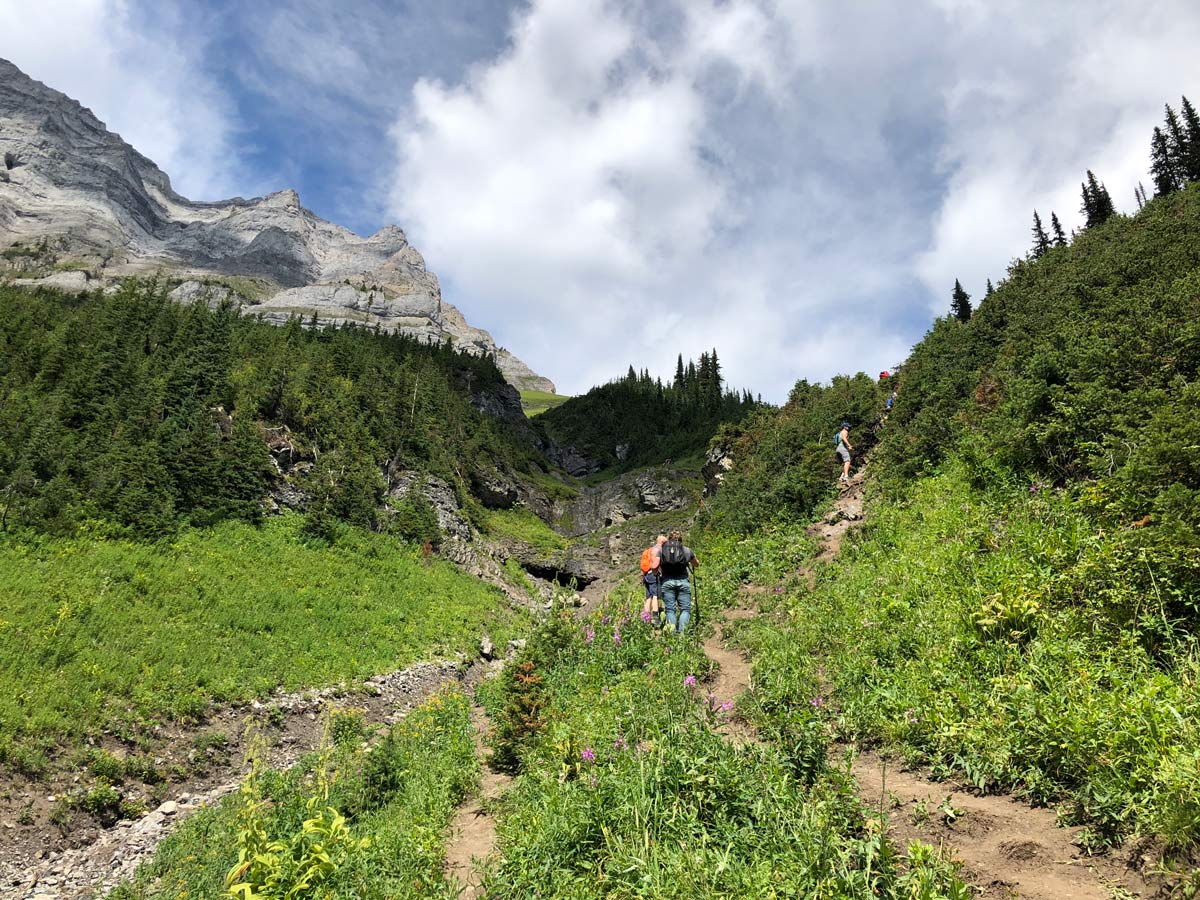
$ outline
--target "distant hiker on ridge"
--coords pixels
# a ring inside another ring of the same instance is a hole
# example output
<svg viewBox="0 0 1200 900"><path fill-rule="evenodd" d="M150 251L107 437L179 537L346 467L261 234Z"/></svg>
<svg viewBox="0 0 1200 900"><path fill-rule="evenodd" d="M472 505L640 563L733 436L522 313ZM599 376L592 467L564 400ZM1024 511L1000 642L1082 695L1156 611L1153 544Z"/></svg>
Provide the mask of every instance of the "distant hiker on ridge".
<svg viewBox="0 0 1200 900"><path fill-rule="evenodd" d="M835 438L835 448L839 458L844 462L843 471L838 480L844 484L849 484L849 474L851 466L851 452L855 449L849 442L849 435L850 423L843 421L840 429Z"/></svg>
<svg viewBox="0 0 1200 900"><path fill-rule="evenodd" d="M657 626L661 624L661 608L660 603L662 575L660 564L660 554L662 545L667 541L667 536L660 534L652 545L643 552L641 559L641 569L646 592L642 616L643 620Z"/></svg>
<svg viewBox="0 0 1200 900"><path fill-rule="evenodd" d="M689 569L695 569L699 564L694 552L683 544L682 532L674 529L660 549L660 565L662 576L661 592L666 612L667 626L679 634L683 633L691 616L692 602L691 586L688 579Z"/></svg>

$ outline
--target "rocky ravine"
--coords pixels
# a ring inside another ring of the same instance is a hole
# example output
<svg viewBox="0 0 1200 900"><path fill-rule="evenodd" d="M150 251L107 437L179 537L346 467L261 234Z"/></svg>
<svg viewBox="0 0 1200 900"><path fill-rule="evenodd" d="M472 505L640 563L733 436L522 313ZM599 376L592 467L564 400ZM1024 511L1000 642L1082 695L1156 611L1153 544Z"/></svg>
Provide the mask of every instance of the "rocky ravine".
<svg viewBox="0 0 1200 900"><path fill-rule="evenodd" d="M400 228L391 225L365 238L324 220L302 206L295 191L285 190L260 198L194 203L174 192L167 175L74 100L30 78L9 62L0 58L0 268L20 281L78 290L100 287L124 277L162 272L177 285L172 296L181 301L236 299L247 312L279 324L295 315L333 324L354 323L409 334L428 340L448 340L471 353L493 353L507 380L518 388L554 391L554 385L496 343L488 332L470 326L459 310L442 299L439 282Z"/></svg>

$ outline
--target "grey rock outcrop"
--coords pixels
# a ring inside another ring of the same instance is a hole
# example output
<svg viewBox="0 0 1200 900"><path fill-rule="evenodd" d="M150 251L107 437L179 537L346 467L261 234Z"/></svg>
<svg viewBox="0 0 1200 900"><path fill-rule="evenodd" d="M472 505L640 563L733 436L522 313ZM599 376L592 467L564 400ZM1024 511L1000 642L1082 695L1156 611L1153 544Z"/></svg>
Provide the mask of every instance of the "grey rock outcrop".
<svg viewBox="0 0 1200 900"><path fill-rule="evenodd" d="M322 219L301 205L295 190L284 190L259 198L196 203L174 192L166 175L77 102L30 78L9 62L0 58L0 232L0 251L8 250L5 267L35 282L70 290L93 289L128 276L159 273L176 282L183 301L237 299L246 312L279 324L294 316L335 324L351 323L405 333L428 341L448 341L468 352L493 355L506 378L518 388L554 391L554 385L496 343L488 332L470 326L457 308L442 299L439 282L400 228L390 225L365 238ZM79 271L55 272L64 263Z"/></svg>
<svg viewBox="0 0 1200 900"><path fill-rule="evenodd" d="M588 489L556 510L556 517L563 532L572 537L581 536L628 521L642 514L664 512L685 508L693 499L681 483L684 478L683 474L664 469L646 469L626 474L608 482Z"/></svg>
<svg viewBox="0 0 1200 900"><path fill-rule="evenodd" d="M440 478L411 471L403 471L391 475L387 497L401 500L415 490L428 502L435 512L439 530L449 538L467 542L472 540L471 526L462 514L456 493L452 486Z"/></svg>

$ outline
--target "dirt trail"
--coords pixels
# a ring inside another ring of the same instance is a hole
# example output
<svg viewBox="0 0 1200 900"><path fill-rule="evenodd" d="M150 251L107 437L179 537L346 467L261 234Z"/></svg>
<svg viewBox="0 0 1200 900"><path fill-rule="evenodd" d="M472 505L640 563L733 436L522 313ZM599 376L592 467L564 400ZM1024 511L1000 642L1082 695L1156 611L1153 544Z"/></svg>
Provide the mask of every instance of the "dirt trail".
<svg viewBox="0 0 1200 900"><path fill-rule="evenodd" d="M494 850L496 835L495 803L512 782L511 776L493 772L484 764L479 792L460 807L450 827L445 857L445 870L449 879L458 885L461 891L459 897L468 900L483 896L483 888L477 865L486 861ZM482 708L476 705L472 712L472 721L475 727L476 753L482 764L486 751L483 740L488 728L488 720Z"/></svg>
<svg viewBox="0 0 1200 900"><path fill-rule="evenodd" d="M857 755L852 770L864 802L887 818L887 831L902 849L914 839L940 846L963 863L965 877L974 884L981 897L1009 900L1101 900L1153 896L1157 889L1112 857L1086 858L1073 842L1080 829L1059 828L1053 810L1033 808L1008 796L979 796L956 789L952 784L933 781L920 772L905 770L874 752ZM862 523L864 470L858 471L833 503L830 512L806 532L821 543L812 568L802 572L812 585L816 567L833 559L841 550L847 532ZM720 703L732 700L751 686L751 667L742 655L723 646L726 621L754 616L755 610L738 608L724 611L715 633L704 642L705 652L720 668L712 689ZM732 739L754 740L750 726L736 721L727 726ZM765 589L748 586L742 590L742 600L750 601Z"/></svg>

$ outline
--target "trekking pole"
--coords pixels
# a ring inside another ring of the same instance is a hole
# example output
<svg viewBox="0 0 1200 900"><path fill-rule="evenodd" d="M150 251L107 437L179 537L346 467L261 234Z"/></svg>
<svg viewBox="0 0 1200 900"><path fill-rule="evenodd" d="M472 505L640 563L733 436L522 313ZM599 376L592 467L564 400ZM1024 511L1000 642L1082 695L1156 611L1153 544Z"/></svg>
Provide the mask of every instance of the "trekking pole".
<svg viewBox="0 0 1200 900"><path fill-rule="evenodd" d="M698 577L693 569L691 572L692 586L692 615L695 625L699 625L700 621L698 599Z"/></svg>

